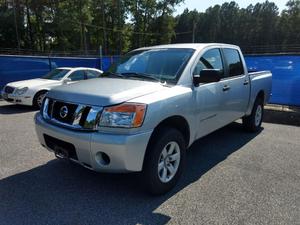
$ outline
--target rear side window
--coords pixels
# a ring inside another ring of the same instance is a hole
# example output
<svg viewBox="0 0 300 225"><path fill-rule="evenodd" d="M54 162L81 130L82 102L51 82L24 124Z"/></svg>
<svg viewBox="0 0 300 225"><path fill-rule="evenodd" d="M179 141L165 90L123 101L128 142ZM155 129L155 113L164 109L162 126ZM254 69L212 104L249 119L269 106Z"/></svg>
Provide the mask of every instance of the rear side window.
<svg viewBox="0 0 300 225"><path fill-rule="evenodd" d="M242 63L240 55L238 50L234 49L230 49L226 48L222 51L224 51L224 55L228 66L228 76L230 77L234 76L243 75L244 73L243 63Z"/></svg>
<svg viewBox="0 0 300 225"><path fill-rule="evenodd" d="M99 77L101 74L100 72L92 70L88 70L84 71L86 72L87 79L91 79Z"/></svg>
<svg viewBox="0 0 300 225"><path fill-rule="evenodd" d="M203 55L199 60L193 73L195 75L199 75L201 70L206 69L217 69L221 71L221 74L223 74L223 65L220 50L218 49L213 49L206 51Z"/></svg>
<svg viewBox="0 0 300 225"><path fill-rule="evenodd" d="M74 72L68 77L73 81L77 81L85 79L84 78L84 72L83 70L79 70Z"/></svg>

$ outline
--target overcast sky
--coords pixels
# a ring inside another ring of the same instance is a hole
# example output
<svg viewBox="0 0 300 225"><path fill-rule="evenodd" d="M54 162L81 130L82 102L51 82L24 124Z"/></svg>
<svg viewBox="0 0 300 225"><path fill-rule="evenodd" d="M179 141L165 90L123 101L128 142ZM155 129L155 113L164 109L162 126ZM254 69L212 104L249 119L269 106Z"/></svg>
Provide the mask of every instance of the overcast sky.
<svg viewBox="0 0 300 225"><path fill-rule="evenodd" d="M178 7L176 9L175 15L181 14L185 8L188 8L190 10L196 9L201 12L203 12L208 8L211 6L218 4L220 4L220 5L225 2L230 2L230 0L229 1L223 0L185 0L185 3L183 3ZM251 4L255 4L258 2L264 2L264 0L235 0L241 8L244 8ZM270 2L273 2L278 6L280 11L284 9L286 4L288 0L274 0Z"/></svg>

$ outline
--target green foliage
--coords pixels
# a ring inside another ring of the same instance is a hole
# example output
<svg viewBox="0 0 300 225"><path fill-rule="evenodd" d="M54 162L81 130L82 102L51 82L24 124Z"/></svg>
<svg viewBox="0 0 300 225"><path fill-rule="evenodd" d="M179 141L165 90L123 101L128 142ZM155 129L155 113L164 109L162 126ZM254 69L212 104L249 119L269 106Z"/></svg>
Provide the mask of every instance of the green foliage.
<svg viewBox="0 0 300 225"><path fill-rule="evenodd" d="M190 30L192 30L192 24L197 23L194 34L195 42L219 42L236 44L241 46L248 50L256 47L263 46L269 50L275 49L280 51L279 46L291 46L300 44L300 0L290 0L287 4L287 10L285 10L280 14L278 8L275 3L267 1L253 5L249 5L247 8L241 8L234 2L225 3L221 5L216 5L209 8L203 13L185 10L180 16L176 17L177 24L175 30L176 34L182 32L184 27L186 27ZM191 42L193 39L193 32L183 35L177 36L174 42Z"/></svg>
<svg viewBox="0 0 300 225"><path fill-rule="evenodd" d="M96 54L101 46L105 54L121 54L137 47L169 43L206 42L218 42L238 44L244 47L259 46L274 46L283 45L287 46L300 44L300 0L289 0L284 11L280 14L278 8L275 3L267 1L246 7L241 9L234 1L210 7L204 12L184 10L183 14L173 17L174 9L184 0L13 0L0 0L0 48L11 48L30 49L34 51L51 52L51 51L76 52L83 54Z"/></svg>
<svg viewBox="0 0 300 225"><path fill-rule="evenodd" d="M287 8L287 9L282 12L281 20L280 23L280 27L281 31L284 41L285 44L298 43L299 43L300 37L300 0L291 0L286 4Z"/></svg>

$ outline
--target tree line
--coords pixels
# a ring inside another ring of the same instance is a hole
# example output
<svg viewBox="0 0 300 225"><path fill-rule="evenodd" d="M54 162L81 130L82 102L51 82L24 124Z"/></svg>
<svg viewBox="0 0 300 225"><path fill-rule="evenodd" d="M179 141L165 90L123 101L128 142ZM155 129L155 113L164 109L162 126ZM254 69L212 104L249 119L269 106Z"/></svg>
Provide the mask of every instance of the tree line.
<svg viewBox="0 0 300 225"><path fill-rule="evenodd" d="M241 8L234 1L210 7L204 12L185 10L182 14L174 16L177 5L182 4L184 0L0 0L0 49L8 49L27 50L39 52L76 52L82 54L98 54L101 45L104 55L118 55L138 47L161 44L174 43L201 42L219 42L236 44L241 46L249 51L261 48L262 51L281 50L295 48L300 45L300 0L289 0L281 13L275 3L267 1Z"/></svg>

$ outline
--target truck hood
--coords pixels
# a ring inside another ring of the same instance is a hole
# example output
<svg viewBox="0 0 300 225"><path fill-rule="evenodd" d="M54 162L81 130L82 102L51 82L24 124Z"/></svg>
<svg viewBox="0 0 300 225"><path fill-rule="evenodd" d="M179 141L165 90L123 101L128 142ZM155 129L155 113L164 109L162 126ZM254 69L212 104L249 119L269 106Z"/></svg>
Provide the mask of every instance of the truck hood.
<svg viewBox="0 0 300 225"><path fill-rule="evenodd" d="M42 86L49 86L62 83L60 82L62 81L53 80L43 79L38 78L38 79L23 80L21 81L13 82L6 84L9 86L17 88L21 88L25 87L32 88L36 88Z"/></svg>
<svg viewBox="0 0 300 225"><path fill-rule="evenodd" d="M105 106L118 104L148 94L167 88L161 84L153 82L136 80L129 79L109 78L97 78L76 83L60 86L53 89L49 92L47 96L51 98L68 102L72 102L82 104L101 106Z"/></svg>

